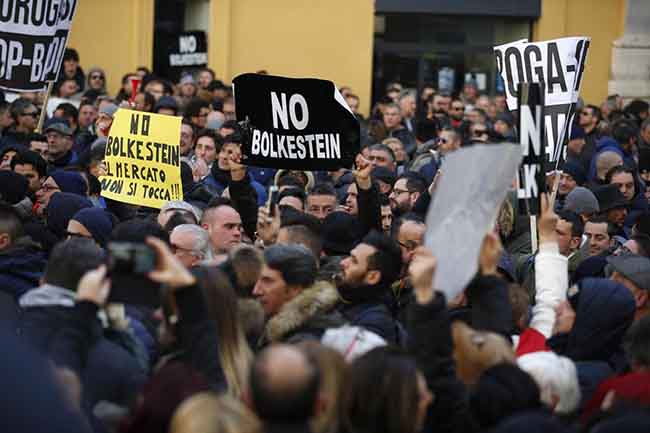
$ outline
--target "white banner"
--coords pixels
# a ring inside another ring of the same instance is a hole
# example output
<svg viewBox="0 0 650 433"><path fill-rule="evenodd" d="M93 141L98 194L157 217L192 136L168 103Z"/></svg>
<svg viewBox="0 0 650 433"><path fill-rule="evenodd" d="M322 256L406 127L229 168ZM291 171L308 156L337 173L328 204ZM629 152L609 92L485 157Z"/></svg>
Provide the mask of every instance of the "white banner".
<svg viewBox="0 0 650 433"><path fill-rule="evenodd" d="M427 231L425 235L425 245L432 251L438 262L438 266L434 278L434 288L445 293L448 301L463 291L478 270L478 261L481 245L485 235L494 224L499 208L516 176L522 157L520 145L506 143L500 144L477 145L460 149L446 157L442 174L426 218Z"/></svg>
<svg viewBox="0 0 650 433"><path fill-rule="evenodd" d="M545 91L545 123L547 130L546 152L550 161L557 161L562 153L562 144L573 119L573 108L578 100L590 39L586 37L569 37L541 42L529 43L525 39L494 47L497 69L505 84L506 99L509 110L513 111L517 110L517 87L520 82L543 84Z"/></svg>

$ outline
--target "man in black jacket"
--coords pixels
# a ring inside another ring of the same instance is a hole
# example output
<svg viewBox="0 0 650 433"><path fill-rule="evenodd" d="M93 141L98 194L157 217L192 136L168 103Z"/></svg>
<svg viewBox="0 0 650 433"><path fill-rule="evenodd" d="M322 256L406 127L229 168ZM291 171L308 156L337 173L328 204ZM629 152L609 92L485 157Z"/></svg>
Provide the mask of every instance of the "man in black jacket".
<svg viewBox="0 0 650 433"><path fill-rule="evenodd" d="M104 254L94 241L86 239L71 239L58 245L53 249L43 277L43 284L22 296L19 302L23 312L20 322L21 334L40 351L56 360L56 353L52 352L55 343L61 338L70 315L74 314L77 287L81 278L87 271L97 268L104 260ZM85 367L81 373L81 381L83 388L84 406L91 410L98 401L106 401L125 406L132 402L140 386L146 378L144 373L133 356L123 348L104 337L101 323L95 316L90 324L92 338L85 361Z"/></svg>
<svg viewBox="0 0 650 433"><path fill-rule="evenodd" d="M389 290L392 283L398 279L401 268L402 261L400 248L396 242L388 237L373 230L351 251L350 256L341 261L342 273L342 281L338 288L341 298L341 312L351 325L365 328L377 334L392 344L403 344L405 337L401 327L393 318L388 308L383 301Z"/></svg>

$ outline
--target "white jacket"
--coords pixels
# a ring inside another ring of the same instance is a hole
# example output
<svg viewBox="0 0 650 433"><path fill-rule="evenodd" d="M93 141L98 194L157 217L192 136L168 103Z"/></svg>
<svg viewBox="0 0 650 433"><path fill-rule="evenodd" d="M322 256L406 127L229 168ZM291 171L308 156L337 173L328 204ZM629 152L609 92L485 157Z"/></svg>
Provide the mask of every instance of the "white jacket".
<svg viewBox="0 0 650 433"><path fill-rule="evenodd" d="M568 258L563 256L559 252L559 248L557 243L544 243L539 246L539 251L535 258L535 287L536 285L535 305L533 308L531 321L529 326L537 330L548 339L552 334L556 318L555 309L566 297L568 289Z"/></svg>

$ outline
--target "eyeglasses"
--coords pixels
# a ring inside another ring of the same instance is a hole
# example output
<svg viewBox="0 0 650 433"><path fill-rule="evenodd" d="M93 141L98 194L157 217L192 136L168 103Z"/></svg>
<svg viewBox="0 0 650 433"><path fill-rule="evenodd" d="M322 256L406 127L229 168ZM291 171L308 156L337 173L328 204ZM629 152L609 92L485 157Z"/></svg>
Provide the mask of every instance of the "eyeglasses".
<svg viewBox="0 0 650 433"><path fill-rule="evenodd" d="M393 193L396 195L398 195L406 193L410 194L412 192L407 190L393 189Z"/></svg>
<svg viewBox="0 0 650 433"><path fill-rule="evenodd" d="M448 142L449 141L445 138L438 138L437 141L438 143L447 144Z"/></svg>
<svg viewBox="0 0 650 433"><path fill-rule="evenodd" d="M38 117L39 116L38 112L25 112L21 113L21 116L30 116L34 118Z"/></svg>
<svg viewBox="0 0 650 433"><path fill-rule="evenodd" d="M461 107L457 106L452 106L451 109L457 111L465 110L464 109L464 107L460 106Z"/></svg>
<svg viewBox="0 0 650 433"><path fill-rule="evenodd" d="M478 130L474 130L474 134L477 135L481 135L488 134L488 131L486 130L480 130L476 129Z"/></svg>
<svg viewBox="0 0 650 433"><path fill-rule="evenodd" d="M90 78L93 80L104 80L104 77L101 75L92 75Z"/></svg>
<svg viewBox="0 0 650 433"><path fill-rule="evenodd" d="M67 231L65 233L66 237L71 238L84 238L89 239L93 237L91 236L87 236L80 233L75 233Z"/></svg>
<svg viewBox="0 0 650 433"><path fill-rule="evenodd" d="M399 241L399 245L404 248L408 251L411 251L415 249L419 246L418 242L414 241L407 241L403 242Z"/></svg>
<svg viewBox="0 0 650 433"><path fill-rule="evenodd" d="M46 193L52 191L60 191L60 188L57 186L46 185L42 185L40 189L42 191Z"/></svg>

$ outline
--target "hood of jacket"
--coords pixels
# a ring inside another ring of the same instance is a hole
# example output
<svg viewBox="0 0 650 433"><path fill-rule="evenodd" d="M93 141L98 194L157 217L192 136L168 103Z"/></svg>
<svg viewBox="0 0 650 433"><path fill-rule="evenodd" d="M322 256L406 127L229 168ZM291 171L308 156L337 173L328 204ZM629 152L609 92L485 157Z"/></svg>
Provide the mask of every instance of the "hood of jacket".
<svg viewBox="0 0 650 433"><path fill-rule="evenodd" d="M37 245L28 238L24 237L17 240L14 246L0 253L0 290L12 294L16 300L29 290L39 285L39 281L46 265L46 260L44 255L39 249Z"/></svg>
<svg viewBox="0 0 650 433"><path fill-rule="evenodd" d="M285 304L276 315L269 319L265 327L265 337L272 342L276 342L282 339L289 334L301 328L317 316L326 314L332 310L339 301L339 296L337 290L327 282L318 281L313 285L305 289L294 298Z"/></svg>
<svg viewBox="0 0 650 433"><path fill-rule="evenodd" d="M19 303L22 308L39 307L50 307L54 306L65 307L74 307L75 303L75 292L61 287L49 284L44 284L28 292L19 299Z"/></svg>
<svg viewBox="0 0 650 433"><path fill-rule="evenodd" d="M622 342L625 333L634 320L636 306L634 298L628 289L619 283L607 279L597 278L585 278L579 284L580 289L577 299L576 315L574 325L567 337L565 347L561 350L561 354L570 358L575 361L603 361L608 362L614 357L621 354Z"/></svg>

